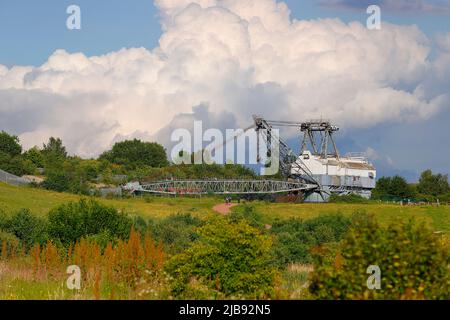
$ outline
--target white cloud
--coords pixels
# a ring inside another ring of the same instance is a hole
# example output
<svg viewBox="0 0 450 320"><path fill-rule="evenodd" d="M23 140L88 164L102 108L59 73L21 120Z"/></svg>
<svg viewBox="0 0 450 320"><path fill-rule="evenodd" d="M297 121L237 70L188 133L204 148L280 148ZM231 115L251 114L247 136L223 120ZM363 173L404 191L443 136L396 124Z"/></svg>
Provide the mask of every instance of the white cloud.
<svg viewBox="0 0 450 320"><path fill-rule="evenodd" d="M41 144L51 135L62 137L71 152L87 156L97 155L118 139L127 137L164 138L168 129L182 124L194 106L209 105L206 112L194 111L193 118L211 119L211 125L218 125L222 116L235 127L247 127L253 114L262 114L269 118L301 120L323 116L349 128L370 127L388 121L398 122L429 118L440 110L448 100L449 89L439 85L447 81L445 77L434 79L431 73L437 70L448 74L450 53L442 49L436 60L429 60L430 40L416 27L397 26L385 23L381 31L370 31L358 22L346 24L337 19L301 21L291 20L287 6L274 0L155 0L160 11L164 28L159 47L151 51L141 48L124 49L101 56L87 57L80 53L70 54L63 50L56 51L43 66L0 67L0 126L19 134L26 147ZM430 87L437 88L430 94Z"/></svg>

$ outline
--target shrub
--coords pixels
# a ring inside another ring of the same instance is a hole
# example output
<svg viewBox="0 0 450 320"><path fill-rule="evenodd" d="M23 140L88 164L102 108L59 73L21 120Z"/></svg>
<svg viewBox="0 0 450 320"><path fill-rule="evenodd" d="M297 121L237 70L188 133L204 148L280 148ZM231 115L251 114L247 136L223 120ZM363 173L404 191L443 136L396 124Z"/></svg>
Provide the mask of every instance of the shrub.
<svg viewBox="0 0 450 320"><path fill-rule="evenodd" d="M46 178L42 184L42 187L51 190L59 192L69 192L73 193L78 194L88 195L90 191L87 182L87 178L85 178L76 171L76 167L72 167L73 164L67 163L67 168L59 170L53 170L48 173Z"/></svg>
<svg viewBox="0 0 450 320"><path fill-rule="evenodd" d="M429 195L436 197L440 195L444 195L449 192L448 175L440 174L434 174L431 170L427 170L422 173L419 182L417 186L417 191L422 194Z"/></svg>
<svg viewBox="0 0 450 320"><path fill-rule="evenodd" d="M75 242L81 238L98 234L108 231L112 238L126 239L129 235L130 229L132 225L132 220L123 213L119 213L115 208L103 205L93 200L83 200L62 205L50 211L48 219L48 231L51 238L60 240L65 245Z"/></svg>
<svg viewBox="0 0 450 320"><path fill-rule="evenodd" d="M11 233L15 235L20 240L22 245L28 250L33 244L37 243L42 244L47 241L46 222L45 220L35 216L28 210L22 209L14 215L9 220L5 222L4 229Z"/></svg>
<svg viewBox="0 0 450 320"><path fill-rule="evenodd" d="M329 203L367 203L368 201L367 199L361 196L356 194L342 195L332 194L329 201L331 202Z"/></svg>
<svg viewBox="0 0 450 320"><path fill-rule="evenodd" d="M292 219L279 221L273 224L271 231L276 237L272 252L274 256L274 263L279 266L283 266L290 263L312 263L313 259L311 253L313 247L327 243L332 243L339 242L345 234L350 224L350 219L340 214L335 214L331 215L325 215L305 221L297 219Z"/></svg>
<svg viewBox="0 0 450 320"><path fill-rule="evenodd" d="M0 134L0 152L2 152L11 156L12 157L20 155L22 151L22 148L19 142L19 138L17 136L11 135L5 132L6 131L1 131Z"/></svg>
<svg viewBox="0 0 450 320"><path fill-rule="evenodd" d="M243 220L247 221L250 225L254 227L258 227L263 225L262 221L262 217L260 213L257 212L253 206L249 205L243 205L242 207L237 210L233 210L229 215L230 219L235 222L239 222L239 221Z"/></svg>
<svg viewBox="0 0 450 320"><path fill-rule="evenodd" d="M149 222L143 218L139 216L133 216L132 219L132 223L134 230L135 230L142 235L144 235L148 233L149 229Z"/></svg>
<svg viewBox="0 0 450 320"><path fill-rule="evenodd" d="M44 164L44 159L41 150L37 147L36 146L26 151L23 155L24 159L32 162L35 166L39 168L43 168Z"/></svg>
<svg viewBox="0 0 450 320"><path fill-rule="evenodd" d="M64 192L69 191L70 187L70 179L67 173L66 173L62 171L53 171L49 173L48 173L46 178L43 183L42 181L42 186L47 189L59 192Z"/></svg>
<svg viewBox="0 0 450 320"><path fill-rule="evenodd" d="M372 192L372 199L379 200L402 199L414 198L414 189L407 182L403 177L397 176L393 177L382 177L378 180L376 184L376 188Z"/></svg>
<svg viewBox="0 0 450 320"><path fill-rule="evenodd" d="M0 251L1 249L0 255L1 259L6 259L12 250L15 250L19 245L20 241L14 234L4 231L0 231Z"/></svg>
<svg viewBox="0 0 450 320"><path fill-rule="evenodd" d="M201 220L189 214L180 214L176 215L173 215L156 222L152 228L152 235L155 240L164 244L166 252L170 254L177 254L188 248L197 238L196 228L203 224Z"/></svg>
<svg viewBox="0 0 450 320"><path fill-rule="evenodd" d="M0 210L0 230L6 230L9 224L9 219L10 219L1 208Z"/></svg>
<svg viewBox="0 0 450 320"><path fill-rule="evenodd" d="M340 253L335 256L334 261L324 260L320 254L316 255L315 267L310 286L310 292L319 299L450 299L449 265L450 261L449 250L435 234L423 224L418 224L413 221L392 223L385 229L381 228L373 217L365 215L356 215L353 224L344 240L340 249ZM367 286L367 280L369 276L366 272L370 265L378 265L381 270L381 290L369 290Z"/></svg>
<svg viewBox="0 0 450 320"><path fill-rule="evenodd" d="M244 221L234 223L225 217L216 217L215 219L199 229L199 239L189 248L185 252L175 256L168 262L167 270L174 278L172 285L175 296L184 297L188 294L194 294L192 284L199 282L211 290L222 293L227 296L239 296L255 298L262 298L270 296L273 291L273 283L276 271L270 267L270 256L269 252L272 244L271 238L261 234L259 230L250 226Z"/></svg>
<svg viewBox="0 0 450 320"><path fill-rule="evenodd" d="M35 174L36 168L32 162L24 159L22 155L12 156L4 152L0 151L0 169L1 169L10 173L17 176L21 176L27 174Z"/></svg>

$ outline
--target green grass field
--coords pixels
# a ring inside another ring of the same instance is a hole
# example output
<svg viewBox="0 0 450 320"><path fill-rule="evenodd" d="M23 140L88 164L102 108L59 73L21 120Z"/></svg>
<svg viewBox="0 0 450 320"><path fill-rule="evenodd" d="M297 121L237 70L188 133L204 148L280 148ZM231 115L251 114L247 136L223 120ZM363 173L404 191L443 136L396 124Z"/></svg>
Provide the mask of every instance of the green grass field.
<svg viewBox="0 0 450 320"><path fill-rule="evenodd" d="M203 215L212 214L214 205L221 203L222 199L216 198L143 198L138 197L129 199L98 199L100 202L124 211L130 214L146 217L161 218L170 215L180 213L191 213L194 215ZM29 209L36 215L44 215L57 206L72 201L77 201L84 197L71 194L54 192L28 187L16 187L0 183L0 209L8 214L24 208Z"/></svg>
<svg viewBox="0 0 450 320"><path fill-rule="evenodd" d="M292 218L299 218L304 219L313 218L322 214L333 213L339 212L345 215L350 215L358 210L363 210L370 214L374 214L383 226L397 219L407 219L411 217L429 224L437 231L442 231L446 233L450 233L450 206L403 206L392 204L375 203L363 204L335 204L331 203L327 204L279 204L271 203L257 202L253 204L257 212L263 215L266 223L271 224L275 219Z"/></svg>
<svg viewBox="0 0 450 320"><path fill-rule="evenodd" d="M378 203L360 204L282 204L257 201L250 204L255 207L256 211L262 214L266 223L270 224L277 219L294 218L309 219L323 214L339 212L348 216L358 210L364 210L375 215L383 225L396 219L407 219L412 217L430 224L435 230L450 233L450 206L404 206ZM224 200L220 197L184 198L143 198L138 197L127 199L100 199L101 202L125 211L130 214L138 215L145 217L160 218L179 213L191 213L196 216L205 217L214 213L212 208ZM23 208L30 209L34 214L43 215L56 206L71 201L77 201L83 197L71 194L51 192L45 190L26 187L15 187L0 183L0 210L11 213ZM242 206L238 206L232 210L241 210Z"/></svg>

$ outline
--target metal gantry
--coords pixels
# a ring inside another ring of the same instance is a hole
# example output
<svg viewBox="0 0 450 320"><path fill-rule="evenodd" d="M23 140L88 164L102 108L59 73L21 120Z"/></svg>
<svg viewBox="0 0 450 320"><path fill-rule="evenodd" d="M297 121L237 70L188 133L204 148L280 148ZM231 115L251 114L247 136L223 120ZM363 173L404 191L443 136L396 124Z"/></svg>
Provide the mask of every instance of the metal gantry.
<svg viewBox="0 0 450 320"><path fill-rule="evenodd" d="M304 134L301 144L300 156L307 148L307 142L309 142L312 148L313 152L312 154L319 156L323 159L327 159L329 157L334 157L339 160L340 156L334 139L333 134L339 130L338 126L333 126L329 120L314 120L300 124L300 129ZM320 137L320 149L318 148L317 143L316 132ZM333 152L329 154L329 148L330 142L333 150Z"/></svg>
<svg viewBox="0 0 450 320"><path fill-rule="evenodd" d="M300 192L306 192L317 188L318 186L299 182L276 180L170 180L132 186L128 188L130 192L137 193L163 194L170 195L228 195L226 194L243 195L272 194Z"/></svg>
<svg viewBox="0 0 450 320"><path fill-rule="evenodd" d="M276 144L276 149L279 153L279 163L281 172L285 179L295 179L308 184L312 184L316 186L316 188L321 189L320 183L314 178L312 173L308 167L304 163L298 155L279 137L276 139L273 138L272 131L274 126L298 126L299 124L293 122L265 120L264 118L258 116L254 116L258 140L259 141L260 136L265 140L267 147L268 157L272 156L271 155L272 144ZM295 175L292 174L293 171L298 173ZM258 153L258 160L261 158ZM259 147L258 152L259 154Z"/></svg>
<svg viewBox="0 0 450 320"><path fill-rule="evenodd" d="M274 136L273 127L296 127L305 133L302 143L302 151L308 142L312 144L315 154L321 154L325 158L329 157L328 148L328 140L330 140L333 147L335 157L339 156L332 134L340 129L331 125L329 121L313 121L305 123L285 121L277 121L267 120L259 116L254 116L254 124L243 132L254 128L257 133L258 162L260 162L260 138L265 140L267 148L267 158L272 159L272 149L279 153L273 156L279 157L279 164L284 180L171 180L141 184L132 184L125 188L127 191L166 195L225 195L229 194L242 195L275 194L300 192L307 195L317 192L323 200L324 194L330 192L325 190L299 156L279 137ZM321 137L320 151L316 144L315 133L319 133Z"/></svg>

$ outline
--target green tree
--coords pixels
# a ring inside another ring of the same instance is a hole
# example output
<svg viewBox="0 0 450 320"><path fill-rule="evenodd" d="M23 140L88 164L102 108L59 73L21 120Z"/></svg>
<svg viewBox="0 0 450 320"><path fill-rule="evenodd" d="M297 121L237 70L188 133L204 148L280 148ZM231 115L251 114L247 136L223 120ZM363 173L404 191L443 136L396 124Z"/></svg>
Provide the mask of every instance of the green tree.
<svg viewBox="0 0 450 320"><path fill-rule="evenodd" d="M422 194L434 196L444 195L448 193L449 191L448 179L448 175L438 174L434 175L432 170L425 170L421 175L419 182L417 186L417 191Z"/></svg>
<svg viewBox="0 0 450 320"><path fill-rule="evenodd" d="M276 236L273 248L273 253L275 258L274 263L279 266L285 266L290 263L297 263L308 264L312 263L312 257L311 252L312 248L326 244L339 242L345 236L350 224L350 219L340 214L334 214L330 215L324 215L304 221L297 219L291 219L276 221L273 225L271 231Z"/></svg>
<svg viewBox="0 0 450 320"><path fill-rule="evenodd" d="M60 192L66 192L70 191L70 178L69 176L66 172L62 171L52 170L47 173L46 179L42 182L42 187L46 188L46 189L55 191Z"/></svg>
<svg viewBox="0 0 450 320"><path fill-rule="evenodd" d="M145 142L135 139L116 143L111 150L104 153L100 156L99 160L105 159L115 164L124 165L134 168L141 166L160 167L164 167L169 164L167 158L166 151L162 145L155 143Z"/></svg>
<svg viewBox="0 0 450 320"><path fill-rule="evenodd" d="M89 160L83 160L74 156L73 158L67 158L64 162L46 169L46 178L42 185L44 188L60 192L69 192L79 194L90 195L89 181L96 177L95 161Z"/></svg>
<svg viewBox="0 0 450 320"><path fill-rule="evenodd" d="M324 254L326 250L322 249L316 253L315 265L309 290L317 299L450 299L450 272L449 268L450 258L448 248L439 236L424 224L415 223L413 219L408 222L393 222L386 228L381 227L372 215L358 214L353 219L352 226L343 241L339 253L330 259ZM368 278L367 269L371 265L380 267L381 273L381 290L372 290L368 288L367 283Z"/></svg>
<svg viewBox="0 0 450 320"><path fill-rule="evenodd" d="M49 235L52 239L59 240L62 244L67 245L75 242L81 238L100 234L106 232L113 238L128 239L133 221L124 213L118 212L115 208L106 206L98 202L91 200L81 200L78 202L72 202L58 207L50 211L48 217L48 231Z"/></svg>
<svg viewBox="0 0 450 320"><path fill-rule="evenodd" d="M413 197L413 194L412 189L408 183L407 183L406 179L400 176L396 175L397 176L392 177L389 189L389 194L395 197L404 198L408 198Z"/></svg>
<svg viewBox="0 0 450 320"><path fill-rule="evenodd" d="M380 178L377 182L376 187L372 192L372 198L375 199L405 198L410 198L414 196L414 192L412 188L403 177L397 175L393 177L384 177Z"/></svg>
<svg viewBox="0 0 450 320"><path fill-rule="evenodd" d="M43 168L44 166L44 158L42 153L40 149L36 146L26 151L23 155L24 159L31 161L37 168Z"/></svg>
<svg viewBox="0 0 450 320"><path fill-rule="evenodd" d="M382 177L377 181L375 189L372 192L372 198L375 199L381 199L385 198L389 196L390 185L391 179L390 177Z"/></svg>
<svg viewBox="0 0 450 320"><path fill-rule="evenodd" d="M24 160L22 155L12 157L6 153L0 152L0 169L17 176L21 176L27 174L35 174L36 168L32 162L28 160Z"/></svg>
<svg viewBox="0 0 450 320"><path fill-rule="evenodd" d="M152 228L152 233L153 239L164 244L165 248L165 252L172 254L177 254L187 249L197 238L196 229L203 223L200 219L188 214L176 214L163 219L157 220Z"/></svg>
<svg viewBox="0 0 450 320"><path fill-rule="evenodd" d="M65 159L67 156L66 148L63 144L61 139L59 138L50 137L48 142L47 144L43 144L43 148L42 153L45 155L52 154L57 156L60 158Z"/></svg>
<svg viewBox="0 0 450 320"><path fill-rule="evenodd" d="M202 227L198 231L199 238L193 245L184 252L175 256L168 262L167 270L174 277L173 292L180 297L184 297L188 294L194 294L196 289L192 284L193 278L198 280L210 290L221 293L227 296L240 296L254 298L264 298L272 294L275 271L270 265L270 250L273 242L270 237L262 234L258 229L252 227L242 220L236 223L225 217L216 217L215 219Z"/></svg>
<svg viewBox="0 0 450 320"><path fill-rule="evenodd" d="M46 174L53 170L61 170L64 161L67 157L67 152L60 138L51 137L48 141L48 143L43 145L42 153L44 160L44 165Z"/></svg>
<svg viewBox="0 0 450 320"><path fill-rule="evenodd" d="M12 157L19 156L22 152L22 148L19 142L19 138L16 136L11 135L5 132L6 131L1 131L0 134L0 152L2 152Z"/></svg>
<svg viewBox="0 0 450 320"><path fill-rule="evenodd" d="M19 211L7 222L6 227L7 231L15 235L19 239L26 249L29 249L32 245L36 243L43 244L47 240L46 225L46 221L34 215L28 210L24 209Z"/></svg>

